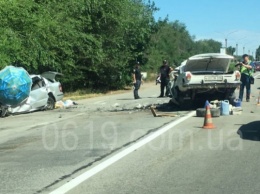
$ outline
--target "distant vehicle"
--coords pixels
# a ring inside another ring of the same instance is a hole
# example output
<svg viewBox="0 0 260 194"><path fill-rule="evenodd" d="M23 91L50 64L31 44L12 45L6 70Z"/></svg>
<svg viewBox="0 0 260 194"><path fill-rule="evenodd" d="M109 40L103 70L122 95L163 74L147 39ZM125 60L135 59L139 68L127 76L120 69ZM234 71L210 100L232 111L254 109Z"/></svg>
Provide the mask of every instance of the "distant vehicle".
<svg viewBox="0 0 260 194"><path fill-rule="evenodd" d="M63 93L61 83L55 80L56 75L62 75L62 74L55 72L46 72L40 75L30 75L30 76L32 80L32 85L30 94L28 99L22 104L16 107L11 107L8 109L8 113L11 114L23 113L30 112L38 110L51 110L55 108L55 105L56 101L60 101L63 97Z"/></svg>
<svg viewBox="0 0 260 194"><path fill-rule="evenodd" d="M256 61L255 64L255 71L260 71L260 61Z"/></svg>
<svg viewBox="0 0 260 194"><path fill-rule="evenodd" d="M174 69L179 71L177 72L179 73L173 72L172 79L169 84L172 97L171 102L185 108L191 107L197 100L224 100L228 99L233 102L235 98L234 93L235 89L240 85L240 79L241 75L239 71L228 72L230 63L233 57L225 54L213 53L204 54L196 55L191 57L185 61L178 68Z"/></svg>

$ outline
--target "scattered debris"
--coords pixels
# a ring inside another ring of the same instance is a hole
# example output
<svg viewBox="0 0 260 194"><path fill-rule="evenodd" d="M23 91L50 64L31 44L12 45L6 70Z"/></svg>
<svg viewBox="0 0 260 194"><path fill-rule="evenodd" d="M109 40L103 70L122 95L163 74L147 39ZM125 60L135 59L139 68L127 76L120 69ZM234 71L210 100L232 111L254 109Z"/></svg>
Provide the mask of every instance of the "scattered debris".
<svg viewBox="0 0 260 194"><path fill-rule="evenodd" d="M55 108L69 108L75 105L79 105L77 103L71 100L65 100L67 101L62 102L64 101L57 101L55 104Z"/></svg>
<svg viewBox="0 0 260 194"><path fill-rule="evenodd" d="M242 107L232 107L232 112L231 110L232 115L241 115L243 110Z"/></svg>
<svg viewBox="0 0 260 194"><path fill-rule="evenodd" d="M196 116L199 117L205 117L206 112L206 108L199 108L197 109L196 110ZM210 108L211 116L214 117L220 117L220 109L218 108Z"/></svg>
<svg viewBox="0 0 260 194"><path fill-rule="evenodd" d="M64 103L61 101L57 101L55 104L55 108L63 108L64 107Z"/></svg>
<svg viewBox="0 0 260 194"><path fill-rule="evenodd" d="M161 114L157 114L155 110L155 107L151 106L150 109L154 117L175 117L179 115L176 114L167 113Z"/></svg>
<svg viewBox="0 0 260 194"><path fill-rule="evenodd" d="M137 104L139 105L135 106L135 108L140 109L142 108L142 105L141 104Z"/></svg>
<svg viewBox="0 0 260 194"><path fill-rule="evenodd" d="M118 103L116 103L112 106L115 107L120 107L120 104Z"/></svg>

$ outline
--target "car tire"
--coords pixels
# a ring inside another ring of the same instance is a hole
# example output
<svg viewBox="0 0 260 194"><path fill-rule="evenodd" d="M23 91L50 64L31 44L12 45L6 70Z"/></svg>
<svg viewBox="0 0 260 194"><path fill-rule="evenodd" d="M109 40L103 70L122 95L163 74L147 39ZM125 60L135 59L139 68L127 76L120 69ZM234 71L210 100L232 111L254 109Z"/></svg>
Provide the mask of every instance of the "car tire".
<svg viewBox="0 0 260 194"><path fill-rule="evenodd" d="M204 108L198 108L196 111L196 116L199 117L205 117L206 109ZM219 117L220 115L220 109L218 108L212 108L210 109L211 113L211 116L214 117Z"/></svg>
<svg viewBox="0 0 260 194"><path fill-rule="evenodd" d="M55 101L50 95L47 101L46 110L53 110L55 107Z"/></svg>
<svg viewBox="0 0 260 194"><path fill-rule="evenodd" d="M0 115L3 119L5 116L8 116L8 109L6 108L1 108L0 111Z"/></svg>

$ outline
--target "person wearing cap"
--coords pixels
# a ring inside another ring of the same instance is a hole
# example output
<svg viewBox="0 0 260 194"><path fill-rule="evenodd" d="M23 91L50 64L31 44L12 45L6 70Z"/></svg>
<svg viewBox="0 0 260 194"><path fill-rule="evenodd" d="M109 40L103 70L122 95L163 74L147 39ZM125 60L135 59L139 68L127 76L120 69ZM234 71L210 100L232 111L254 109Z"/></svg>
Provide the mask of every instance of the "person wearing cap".
<svg viewBox="0 0 260 194"><path fill-rule="evenodd" d="M250 55L245 54L241 57L243 58L243 62L240 62L238 65L240 66L241 78L241 83L240 87L239 98L242 102L243 99L244 89L246 86L246 101L248 102L250 101L251 85L250 80L250 76L252 76L253 72L254 63L250 61L249 56Z"/></svg>
<svg viewBox="0 0 260 194"><path fill-rule="evenodd" d="M168 86L170 78L169 73L170 75L171 69L169 66L168 67L167 60L163 60L163 63L159 70L159 74L161 82L161 86L160 88L161 92L159 98L162 97L164 97L164 89L166 88L165 96L169 96L169 90Z"/></svg>
<svg viewBox="0 0 260 194"><path fill-rule="evenodd" d="M141 63L137 62L133 71L132 78L133 78L134 90L134 99L140 99L138 92L139 89L141 85L142 81L142 77L140 68L140 64Z"/></svg>

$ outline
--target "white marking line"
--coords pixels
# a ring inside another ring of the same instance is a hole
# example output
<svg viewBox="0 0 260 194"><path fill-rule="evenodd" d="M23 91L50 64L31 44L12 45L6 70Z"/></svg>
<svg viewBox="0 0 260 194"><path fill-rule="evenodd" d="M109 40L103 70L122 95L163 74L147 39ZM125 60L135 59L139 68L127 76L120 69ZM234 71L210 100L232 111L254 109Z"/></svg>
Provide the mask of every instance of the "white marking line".
<svg viewBox="0 0 260 194"><path fill-rule="evenodd" d="M69 191L88 179L94 175L100 172L114 163L118 161L132 152L148 143L177 125L191 117L195 115L195 111L192 111L187 115L176 120L161 128L155 132L145 138L125 149L108 159L82 174L55 190L50 193L51 194L63 194Z"/></svg>

